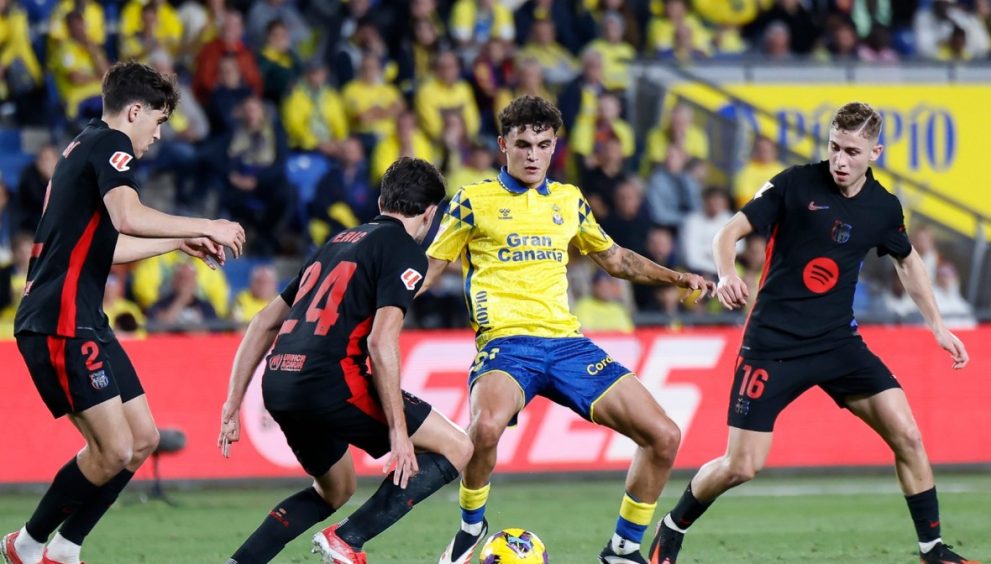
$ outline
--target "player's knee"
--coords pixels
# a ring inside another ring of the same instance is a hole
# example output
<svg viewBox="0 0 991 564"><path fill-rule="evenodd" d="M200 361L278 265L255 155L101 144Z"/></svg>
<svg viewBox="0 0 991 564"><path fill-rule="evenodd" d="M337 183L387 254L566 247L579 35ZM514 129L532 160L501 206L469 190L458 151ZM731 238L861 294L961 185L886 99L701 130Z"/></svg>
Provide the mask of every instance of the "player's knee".
<svg viewBox="0 0 991 564"><path fill-rule="evenodd" d="M341 507L351 499L357 488L356 477L352 476L348 479L340 480L335 481L331 486L326 488L322 487L318 483L313 485L322 498L332 507L336 509Z"/></svg>
<svg viewBox="0 0 991 564"><path fill-rule="evenodd" d="M451 442L448 448L449 452L445 453L445 457L460 471L465 467L473 455L474 449L472 442L466 434L462 433L457 433L457 439Z"/></svg>
<svg viewBox="0 0 991 564"><path fill-rule="evenodd" d="M737 459L729 458L725 460L727 468L727 472L725 473L727 485L731 487L745 483L754 479L761 469L760 465L756 464L756 462L750 459Z"/></svg>
<svg viewBox="0 0 991 564"><path fill-rule="evenodd" d="M128 442L121 441L114 445L110 445L100 451L100 464L107 476L114 476L126 467L131 461L134 454L133 446Z"/></svg>
<svg viewBox="0 0 991 564"><path fill-rule="evenodd" d="M908 428L898 431L893 442L896 452L901 453L916 453L924 451L923 441L921 433L917 427L912 426Z"/></svg>
<svg viewBox="0 0 991 564"><path fill-rule="evenodd" d="M495 448L497 446L502 434L505 430L505 426L498 422L492 417L480 416L473 421L469 431L470 437L475 449L484 450Z"/></svg>
<svg viewBox="0 0 991 564"><path fill-rule="evenodd" d="M150 456L158 448L160 441L160 434L157 428L152 428L150 431L134 436L133 453L131 463L138 463L142 462Z"/></svg>
<svg viewBox="0 0 991 564"><path fill-rule="evenodd" d="M681 432L677 425L670 421L664 421L656 425L652 435L652 447L656 454L665 458L673 459L679 447L681 440Z"/></svg>

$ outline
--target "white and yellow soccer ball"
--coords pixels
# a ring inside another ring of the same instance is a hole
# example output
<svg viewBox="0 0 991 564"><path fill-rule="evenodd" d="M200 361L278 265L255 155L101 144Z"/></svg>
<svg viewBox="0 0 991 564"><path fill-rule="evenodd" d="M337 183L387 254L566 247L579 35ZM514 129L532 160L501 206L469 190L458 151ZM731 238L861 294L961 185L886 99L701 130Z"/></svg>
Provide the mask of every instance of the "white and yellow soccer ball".
<svg viewBox="0 0 991 564"><path fill-rule="evenodd" d="M518 528L510 528L499 531L488 538L483 546L479 557L481 564L545 564L549 562L547 550L544 544L537 535L532 532Z"/></svg>

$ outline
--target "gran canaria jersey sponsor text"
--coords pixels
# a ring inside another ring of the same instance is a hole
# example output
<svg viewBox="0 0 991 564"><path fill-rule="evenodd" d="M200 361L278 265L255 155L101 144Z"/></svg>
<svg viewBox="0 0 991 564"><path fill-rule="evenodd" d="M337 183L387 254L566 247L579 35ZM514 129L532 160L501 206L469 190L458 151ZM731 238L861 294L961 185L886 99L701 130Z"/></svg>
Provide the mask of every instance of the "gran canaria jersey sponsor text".
<svg viewBox="0 0 991 564"><path fill-rule="evenodd" d="M516 233L509 233L506 238L506 246L498 249L497 254L498 259L503 262L516 262L549 260L563 263L566 257L564 252L554 247L553 239L548 236L539 236L523 235Z"/></svg>

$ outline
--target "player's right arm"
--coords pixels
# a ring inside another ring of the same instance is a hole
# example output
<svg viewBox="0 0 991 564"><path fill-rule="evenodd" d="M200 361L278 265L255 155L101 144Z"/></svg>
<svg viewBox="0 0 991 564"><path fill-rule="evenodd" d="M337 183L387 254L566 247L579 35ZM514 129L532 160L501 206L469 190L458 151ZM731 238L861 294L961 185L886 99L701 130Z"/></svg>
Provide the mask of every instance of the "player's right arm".
<svg viewBox="0 0 991 564"><path fill-rule="evenodd" d="M719 231L713 240L713 247L714 259L719 279L716 290L716 296L725 307L732 310L746 305L749 297L749 293L746 283L738 276L735 265L736 255L736 243L754 230L747 216L738 211Z"/></svg>
<svg viewBox="0 0 991 564"><path fill-rule="evenodd" d="M236 352L231 372L227 397L222 409L221 429L217 444L225 457L229 456L229 444L238 441L240 435L239 410L248 386L256 369L274 342L283 323L292 309L281 294L275 298L260 312L251 321Z"/></svg>
<svg viewBox="0 0 991 564"><path fill-rule="evenodd" d="M449 266L449 261L430 257L428 257L428 267L424 282L417 294L417 298L428 289L445 270Z"/></svg>
<svg viewBox="0 0 991 564"><path fill-rule="evenodd" d="M217 243L231 248L236 258L242 253L245 237L243 228L237 223L221 219L211 220L170 215L146 206L141 202L137 192L130 185L121 185L110 190L104 195L103 200L115 228L121 233L135 237L158 238L184 238L207 237Z"/></svg>
<svg viewBox="0 0 991 564"><path fill-rule="evenodd" d="M442 217L436 236L427 250L428 266L425 279L417 295L418 296L428 289L444 271L452 261L460 256L464 248L468 243L474 231L474 224L473 215L469 198L463 187L452 198Z"/></svg>

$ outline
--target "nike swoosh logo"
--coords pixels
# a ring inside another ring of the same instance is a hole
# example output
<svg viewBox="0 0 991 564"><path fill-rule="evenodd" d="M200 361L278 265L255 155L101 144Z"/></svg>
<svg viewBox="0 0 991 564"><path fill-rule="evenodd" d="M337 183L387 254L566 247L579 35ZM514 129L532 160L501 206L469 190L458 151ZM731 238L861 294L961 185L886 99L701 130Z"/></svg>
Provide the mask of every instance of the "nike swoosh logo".
<svg viewBox="0 0 991 564"><path fill-rule="evenodd" d="M830 209L828 205L816 205L814 201L811 201L808 206L808 210L810 211L814 211Z"/></svg>

